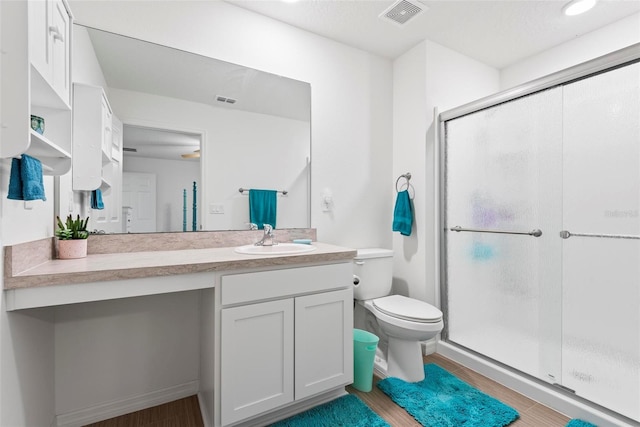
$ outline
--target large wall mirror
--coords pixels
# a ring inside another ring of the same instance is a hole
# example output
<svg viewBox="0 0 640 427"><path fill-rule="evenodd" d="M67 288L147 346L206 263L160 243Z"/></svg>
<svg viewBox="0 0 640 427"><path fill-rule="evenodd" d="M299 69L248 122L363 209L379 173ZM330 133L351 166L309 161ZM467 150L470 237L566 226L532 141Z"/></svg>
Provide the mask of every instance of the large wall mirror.
<svg viewBox="0 0 640 427"><path fill-rule="evenodd" d="M237 230L250 228L248 193L239 189L277 189L277 228L310 228L310 107L310 84L191 53L75 24L74 29L74 82L103 86L114 114L123 123L122 204L134 224L118 226L106 232L182 232L186 221L188 231L196 230Z"/></svg>

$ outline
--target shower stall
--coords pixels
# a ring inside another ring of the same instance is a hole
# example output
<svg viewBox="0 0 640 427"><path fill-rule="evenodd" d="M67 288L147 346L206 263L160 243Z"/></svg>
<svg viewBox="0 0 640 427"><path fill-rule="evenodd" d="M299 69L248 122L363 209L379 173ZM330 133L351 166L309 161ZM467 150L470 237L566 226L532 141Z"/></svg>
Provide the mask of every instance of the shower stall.
<svg viewBox="0 0 640 427"><path fill-rule="evenodd" d="M440 114L440 188L441 302L446 317L443 341L550 388L582 402L588 401L634 424L640 421L640 61L640 45L636 45L506 92Z"/></svg>

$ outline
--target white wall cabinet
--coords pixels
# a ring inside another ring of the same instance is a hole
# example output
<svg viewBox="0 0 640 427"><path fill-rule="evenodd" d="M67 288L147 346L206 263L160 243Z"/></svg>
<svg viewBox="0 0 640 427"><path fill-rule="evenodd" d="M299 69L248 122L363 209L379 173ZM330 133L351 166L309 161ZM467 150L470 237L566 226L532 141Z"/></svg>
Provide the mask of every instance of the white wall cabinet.
<svg viewBox="0 0 640 427"><path fill-rule="evenodd" d="M352 266L348 263L247 273L223 276L221 280L220 351L220 413L219 426L233 425L259 415L344 386L353 381L353 354L352 331L353 323Z"/></svg>
<svg viewBox="0 0 640 427"><path fill-rule="evenodd" d="M74 191L92 191L101 187L103 180L103 166L109 163L111 159L112 133L112 110L102 87L75 83L73 87L73 154L72 187Z"/></svg>
<svg viewBox="0 0 640 427"><path fill-rule="evenodd" d="M66 0L44 0L40 1L20 1L0 2L1 37L3 57L0 77L3 119L1 130L3 143L0 149L0 156L4 158L16 157L24 153L39 159L43 165L43 173L47 175L62 175L69 171L71 164L71 119L70 94L71 70L70 55L72 18ZM45 131L42 135L29 128L31 114L45 119Z"/></svg>

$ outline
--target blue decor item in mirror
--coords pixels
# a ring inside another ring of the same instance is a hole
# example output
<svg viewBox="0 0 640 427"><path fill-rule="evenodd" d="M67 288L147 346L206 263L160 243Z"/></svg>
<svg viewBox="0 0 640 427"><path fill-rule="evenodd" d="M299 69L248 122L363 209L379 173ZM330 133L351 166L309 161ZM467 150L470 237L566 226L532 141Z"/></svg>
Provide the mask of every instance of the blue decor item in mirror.
<svg viewBox="0 0 640 427"><path fill-rule="evenodd" d="M41 117L33 115L31 115L31 128L36 132L42 135L44 133L45 125L45 120Z"/></svg>

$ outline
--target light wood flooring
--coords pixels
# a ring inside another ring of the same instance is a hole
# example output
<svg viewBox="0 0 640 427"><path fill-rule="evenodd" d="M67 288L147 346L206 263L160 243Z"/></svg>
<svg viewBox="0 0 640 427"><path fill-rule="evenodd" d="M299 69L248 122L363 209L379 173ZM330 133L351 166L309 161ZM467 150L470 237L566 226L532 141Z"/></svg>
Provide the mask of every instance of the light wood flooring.
<svg viewBox="0 0 640 427"><path fill-rule="evenodd" d="M424 357L425 363L435 363L469 384L494 397L517 410L521 417L508 427L564 427L569 420L569 418L465 367L442 356L435 354ZM88 427L203 427L203 423L200 413L197 396L190 397L89 425ZM420 427L419 423L375 386L379 378L374 377L374 386L371 392L361 392L351 387L347 387L348 392L356 395L383 418L393 427Z"/></svg>

